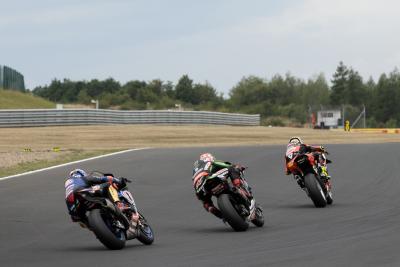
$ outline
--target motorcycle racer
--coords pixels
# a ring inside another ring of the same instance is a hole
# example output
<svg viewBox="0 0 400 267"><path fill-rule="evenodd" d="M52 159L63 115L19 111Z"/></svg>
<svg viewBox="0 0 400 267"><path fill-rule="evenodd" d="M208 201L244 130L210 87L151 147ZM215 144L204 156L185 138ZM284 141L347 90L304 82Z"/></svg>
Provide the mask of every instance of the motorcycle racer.
<svg viewBox="0 0 400 267"><path fill-rule="evenodd" d="M311 146L303 143L300 137L292 137L289 141L286 151L285 156L285 174L288 175L292 173L288 168L288 164L297 154L313 153L314 157L318 163L318 171L320 176L324 179L326 183L330 183L331 176L329 176L327 168L327 164L332 162L326 158L325 154L329 154L323 146ZM294 177L301 188L304 188L304 184L302 179L296 174L298 173L293 173Z"/></svg>
<svg viewBox="0 0 400 267"><path fill-rule="evenodd" d="M70 172L69 177L65 182L65 197L67 208L73 222L77 222L83 227L87 227L87 223L86 210L80 204L77 200L74 193L79 190L91 187L91 186L96 185L107 183L116 187L118 192L119 197L123 197L128 201L132 214L131 221L134 226L138 223L139 215L132 194L127 190L127 186L126 182L129 181L125 178L116 178L111 174L107 174L103 177L96 177L88 176L84 170L80 169L75 169ZM121 203L117 203L119 208L122 210L124 205Z"/></svg>
<svg viewBox="0 0 400 267"><path fill-rule="evenodd" d="M246 168L238 164L233 164L229 162L225 162L216 160L212 154L208 153L203 153L198 160L194 162L193 177L192 179L197 198L202 202L203 206L206 210L222 220L222 215L220 210L214 205L212 199L212 195L210 192L206 192L203 188L199 188L204 180L209 176L216 174L220 171L220 175L225 175L231 179L232 183L237 189L237 191L241 193L246 195L249 199L253 198L250 188L247 183L242 176L242 172Z"/></svg>

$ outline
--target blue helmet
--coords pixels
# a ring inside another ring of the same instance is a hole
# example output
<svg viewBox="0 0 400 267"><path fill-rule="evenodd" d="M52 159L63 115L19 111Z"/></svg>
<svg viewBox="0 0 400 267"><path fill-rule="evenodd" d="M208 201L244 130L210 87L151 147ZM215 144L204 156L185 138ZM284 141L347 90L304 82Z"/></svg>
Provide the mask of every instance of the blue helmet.
<svg viewBox="0 0 400 267"><path fill-rule="evenodd" d="M73 178L79 178L87 176L86 172L84 170L80 169L75 169L70 172L70 177Z"/></svg>

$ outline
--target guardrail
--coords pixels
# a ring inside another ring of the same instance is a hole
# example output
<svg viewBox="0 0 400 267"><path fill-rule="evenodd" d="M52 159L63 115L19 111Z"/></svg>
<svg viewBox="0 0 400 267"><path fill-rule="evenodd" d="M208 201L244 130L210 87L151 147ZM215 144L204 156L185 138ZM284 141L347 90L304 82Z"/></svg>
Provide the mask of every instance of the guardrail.
<svg viewBox="0 0 400 267"><path fill-rule="evenodd" d="M206 124L229 125L233 125L256 126L260 125L260 114L254 115L229 113L198 111L141 110L129 111L93 109L25 109L23 110L0 110L0 127L23 127L46 126L84 125L109 124Z"/></svg>

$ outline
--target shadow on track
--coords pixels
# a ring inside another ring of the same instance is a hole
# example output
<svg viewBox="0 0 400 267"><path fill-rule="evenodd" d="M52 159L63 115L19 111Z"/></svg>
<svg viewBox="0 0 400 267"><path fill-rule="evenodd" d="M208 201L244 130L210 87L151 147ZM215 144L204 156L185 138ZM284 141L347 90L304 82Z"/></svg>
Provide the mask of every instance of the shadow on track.
<svg viewBox="0 0 400 267"><path fill-rule="evenodd" d="M83 253L90 252L98 252L111 251L100 244L101 245L96 246L97 245L85 246L78 246L80 245L67 247L62 247L51 249L52 251L61 252L75 252L73 253L79 252ZM116 251L132 250L131 249L137 250L143 248L147 248L150 246L146 246L138 243L139 244L126 244L125 248Z"/></svg>
<svg viewBox="0 0 400 267"><path fill-rule="evenodd" d="M273 208L280 209L319 209L321 208L317 208L311 203L309 204L290 204L278 205ZM324 208L321 209L329 209L339 207L350 207L355 205L350 203L346 203L338 202L340 203L335 202L331 205L328 205Z"/></svg>
<svg viewBox="0 0 400 267"><path fill-rule="evenodd" d="M205 234L210 233L225 233L229 234L242 233L250 232L260 230L264 228L265 228L265 226L261 228L255 227L254 227L251 225L250 225L248 230L243 232L237 232L232 229L228 224L227 226L207 227L208 228L203 227L199 227L181 228L181 231L194 234L193 233Z"/></svg>

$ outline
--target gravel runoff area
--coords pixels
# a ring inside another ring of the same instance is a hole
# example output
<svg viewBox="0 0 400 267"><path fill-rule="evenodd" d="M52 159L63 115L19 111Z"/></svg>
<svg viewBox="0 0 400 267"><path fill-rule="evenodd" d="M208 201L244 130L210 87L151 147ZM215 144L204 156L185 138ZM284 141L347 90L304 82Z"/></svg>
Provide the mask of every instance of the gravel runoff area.
<svg viewBox="0 0 400 267"><path fill-rule="evenodd" d="M111 151L142 147L224 146L249 145L285 144L291 136L301 136L306 143L314 144L361 143L371 143L400 142L400 134L393 134L362 132L345 132L341 130L316 130L304 128L271 127L251 126L244 127L236 126L181 125L110 125L106 126L73 126L18 128L0 128L0 168L9 168L24 163L43 161L48 165L52 162L74 154L85 152L102 154L106 151Z"/></svg>

